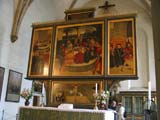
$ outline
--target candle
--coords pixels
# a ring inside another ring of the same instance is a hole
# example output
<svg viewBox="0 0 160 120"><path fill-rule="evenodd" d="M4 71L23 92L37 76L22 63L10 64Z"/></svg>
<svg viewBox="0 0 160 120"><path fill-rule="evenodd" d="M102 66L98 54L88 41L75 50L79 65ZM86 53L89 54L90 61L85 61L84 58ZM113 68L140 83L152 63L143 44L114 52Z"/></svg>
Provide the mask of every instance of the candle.
<svg viewBox="0 0 160 120"><path fill-rule="evenodd" d="M42 97L41 101L42 99L41 103L42 101L41 106L43 107L46 103L46 98L44 97L46 97L45 93L46 95L45 91L45 87L43 82L42 87Z"/></svg>
<svg viewBox="0 0 160 120"><path fill-rule="evenodd" d="M148 108L150 111L151 101L151 81L148 81Z"/></svg>
<svg viewBox="0 0 160 120"><path fill-rule="evenodd" d="M44 97L45 91L44 82L42 85L42 94Z"/></svg>
<svg viewBox="0 0 160 120"><path fill-rule="evenodd" d="M148 81L148 100L151 100L151 81Z"/></svg>
<svg viewBox="0 0 160 120"><path fill-rule="evenodd" d="M96 82L95 88L95 92L97 95L97 84Z"/></svg>

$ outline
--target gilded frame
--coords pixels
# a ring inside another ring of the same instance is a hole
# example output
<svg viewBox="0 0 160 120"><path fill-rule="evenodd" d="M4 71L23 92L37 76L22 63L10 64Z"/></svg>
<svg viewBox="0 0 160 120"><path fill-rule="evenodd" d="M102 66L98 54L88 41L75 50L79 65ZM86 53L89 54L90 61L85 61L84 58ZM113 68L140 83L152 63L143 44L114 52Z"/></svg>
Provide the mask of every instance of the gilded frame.
<svg viewBox="0 0 160 120"><path fill-rule="evenodd" d="M103 69L104 63L104 24L105 24L104 20L91 20L93 21L76 22L64 23L56 25L56 31L55 40L53 65L52 72L52 76L57 77L86 77L99 77L104 75L104 67Z"/></svg>
<svg viewBox="0 0 160 120"><path fill-rule="evenodd" d="M20 96L21 85L22 79L22 73L12 70L9 70L8 82L7 87L6 97L5 101L14 102L19 102Z"/></svg>
<svg viewBox="0 0 160 120"><path fill-rule="evenodd" d="M27 77L48 77L50 72L51 60L52 43L53 35L53 27L51 26L46 26L44 27L34 28L32 34L32 42L30 50L30 55L28 69L28 73Z"/></svg>
<svg viewBox="0 0 160 120"><path fill-rule="evenodd" d="M70 103L74 105L74 107L92 107L92 109L95 103L95 100L93 95L96 91L96 82L97 84L97 91L101 91L104 90L104 80L80 80L76 81L70 80L71 81L62 80L60 81L52 81L51 85L52 87L50 88L51 92L50 91L50 96L53 96L49 98L49 106L56 106L62 103Z"/></svg>
<svg viewBox="0 0 160 120"><path fill-rule="evenodd" d="M1 101L1 96L3 84L4 75L5 71L5 68L4 67L0 67L0 99Z"/></svg>
<svg viewBox="0 0 160 120"><path fill-rule="evenodd" d="M107 65L108 67L106 71L107 71L107 75L108 77L121 78L135 78L133 77L137 78L137 70L136 51L136 41L135 22L135 18L133 17L127 17L129 18L124 18L110 19L106 20L108 21L108 63Z"/></svg>

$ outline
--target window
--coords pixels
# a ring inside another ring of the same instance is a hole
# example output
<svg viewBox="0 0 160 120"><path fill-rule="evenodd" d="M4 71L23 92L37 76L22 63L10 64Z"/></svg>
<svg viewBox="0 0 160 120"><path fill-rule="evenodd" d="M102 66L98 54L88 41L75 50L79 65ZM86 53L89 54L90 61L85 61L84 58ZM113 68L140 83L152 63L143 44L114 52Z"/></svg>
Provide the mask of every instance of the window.
<svg viewBox="0 0 160 120"><path fill-rule="evenodd" d="M124 97L125 104L125 108L127 112L128 113L132 113L132 97L130 96L126 96L128 97Z"/></svg>
<svg viewBox="0 0 160 120"><path fill-rule="evenodd" d="M143 114L143 97L136 97L135 95L134 104L135 102L134 107L134 113L139 114Z"/></svg>
<svg viewBox="0 0 160 120"><path fill-rule="evenodd" d="M148 92L146 91L141 92L139 91L134 92L128 91L130 92L120 92L119 97L119 101L122 101L128 114L127 117L128 120L134 119L137 120L144 120L145 118L144 109L147 107L147 108L149 107L144 105L147 105L145 104L148 99ZM152 100L154 100L154 102L151 107L152 110L153 108L153 110L157 107L156 104L157 103L156 92L152 92Z"/></svg>

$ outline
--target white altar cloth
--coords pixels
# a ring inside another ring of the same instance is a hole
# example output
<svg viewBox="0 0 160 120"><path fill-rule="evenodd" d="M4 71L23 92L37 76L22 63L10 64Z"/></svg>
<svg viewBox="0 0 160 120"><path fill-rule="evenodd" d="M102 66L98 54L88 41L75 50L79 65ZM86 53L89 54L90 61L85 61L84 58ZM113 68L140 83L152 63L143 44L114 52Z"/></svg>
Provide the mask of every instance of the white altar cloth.
<svg viewBox="0 0 160 120"><path fill-rule="evenodd" d="M84 113L86 115L87 114L91 116L94 115L95 117L95 115L99 116L100 115L102 119L97 119L100 120L114 120L114 112L111 110L100 110L84 109L62 109L51 107L20 107L19 112L20 119L18 120L22 120L23 116L22 114L26 115L23 113L26 111L28 115L28 113L29 111L33 111L31 113L33 116L33 112L39 111L39 110L43 111L42 110L46 112L46 111L50 112L48 111L52 112L50 111L55 112L62 112L60 113L66 112L64 113L68 112L68 115L73 113L77 113L81 115L79 116L83 116ZM77 115L77 120L79 120L78 116ZM42 112L41 114L43 114ZM75 120L75 118L73 119Z"/></svg>

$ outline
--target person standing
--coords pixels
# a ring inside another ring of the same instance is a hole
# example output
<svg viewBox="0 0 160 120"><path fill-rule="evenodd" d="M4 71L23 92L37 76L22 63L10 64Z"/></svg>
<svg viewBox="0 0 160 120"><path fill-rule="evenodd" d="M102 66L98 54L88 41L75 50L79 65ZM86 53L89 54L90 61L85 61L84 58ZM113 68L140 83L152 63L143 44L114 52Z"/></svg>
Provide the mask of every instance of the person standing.
<svg viewBox="0 0 160 120"><path fill-rule="evenodd" d="M125 120L124 114L125 110L124 105L123 107L122 103L118 103L118 120Z"/></svg>
<svg viewBox="0 0 160 120"><path fill-rule="evenodd" d="M114 50L114 54L115 66L118 67L125 65L124 64L124 50L121 44L117 44Z"/></svg>
<svg viewBox="0 0 160 120"><path fill-rule="evenodd" d="M111 104L110 109L114 110L114 120L117 120L117 116L118 118L117 113L118 110L117 103L114 99Z"/></svg>

